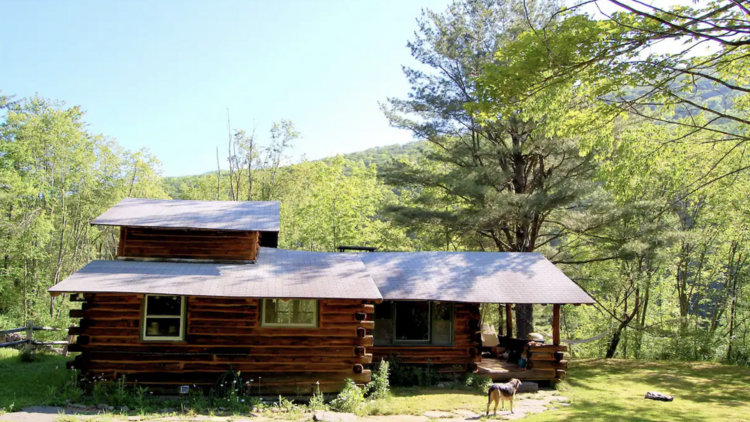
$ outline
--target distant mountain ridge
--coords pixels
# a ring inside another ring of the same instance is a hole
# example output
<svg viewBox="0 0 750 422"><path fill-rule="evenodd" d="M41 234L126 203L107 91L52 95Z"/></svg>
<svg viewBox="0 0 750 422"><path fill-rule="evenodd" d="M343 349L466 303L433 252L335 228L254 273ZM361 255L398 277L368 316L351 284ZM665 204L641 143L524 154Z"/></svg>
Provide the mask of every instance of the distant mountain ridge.
<svg viewBox="0 0 750 422"><path fill-rule="evenodd" d="M362 151L346 154L341 154L341 156L350 161L361 161L367 166L375 165L380 168L393 159L397 159L415 157L420 153L420 149L425 145L425 141L414 141L403 144L396 144L379 147L370 148ZM184 181L191 185L195 185L199 179L208 176L216 175L216 169L205 173L192 175L163 177L163 184L169 195L173 198L179 197L180 186ZM313 161L328 161L334 157L327 157ZM226 169L222 169L222 174L226 173Z"/></svg>

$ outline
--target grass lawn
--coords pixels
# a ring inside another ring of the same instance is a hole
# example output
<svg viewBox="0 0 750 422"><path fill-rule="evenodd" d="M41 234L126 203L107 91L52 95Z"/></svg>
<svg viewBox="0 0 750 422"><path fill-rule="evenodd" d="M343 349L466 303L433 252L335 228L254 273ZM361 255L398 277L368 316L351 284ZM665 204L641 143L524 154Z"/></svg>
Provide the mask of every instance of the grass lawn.
<svg viewBox="0 0 750 422"><path fill-rule="evenodd" d="M66 370L65 362L70 358L54 355L38 354L36 362L30 363L21 362L20 354L17 350L8 348L0 348L0 410L8 411L19 410L23 407L48 403L71 377L71 371Z"/></svg>
<svg viewBox="0 0 750 422"><path fill-rule="evenodd" d="M613 360L579 360L571 363L568 373L568 381L561 394L570 399L570 406L530 416L524 420L529 422L552 421L750 421L750 368L723 365L714 363L654 362ZM42 355L35 363L22 363L16 350L0 349L0 409L7 411L16 410L26 406L49 404L71 376L71 372L65 369L66 357ZM370 413L388 415L421 414L429 410L451 411L457 409L466 409L483 414L486 404L486 395L463 389L413 388L394 388L391 399L375 402L370 405ZM670 403L652 401L642 398L647 391L658 391L675 397L675 401Z"/></svg>
<svg viewBox="0 0 750 422"><path fill-rule="evenodd" d="M571 406L530 416L523 420L530 422L553 421L750 421L750 368L702 362L653 362L622 360L597 360L572 361L568 373L568 382L559 393L570 399ZM394 397L380 407L386 414L420 414L428 410L440 410L467 409L483 414L486 407L486 396L466 391L438 389L393 389ZM643 397L647 391L656 391L676 397L674 402L669 403L647 400Z"/></svg>

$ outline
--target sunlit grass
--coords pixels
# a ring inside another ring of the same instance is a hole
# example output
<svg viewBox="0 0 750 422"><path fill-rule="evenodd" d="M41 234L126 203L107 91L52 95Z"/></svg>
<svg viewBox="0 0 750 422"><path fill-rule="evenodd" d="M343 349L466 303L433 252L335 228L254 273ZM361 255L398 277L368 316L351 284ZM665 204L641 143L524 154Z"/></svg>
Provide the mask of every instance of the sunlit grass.
<svg viewBox="0 0 750 422"><path fill-rule="evenodd" d="M547 421L750 421L750 369L713 363L665 362L654 362L623 360L585 360L572 362L569 372L569 389L561 394L571 399L571 406L529 417L528 422ZM674 402L661 402L643 399L647 391L655 391L674 396Z"/></svg>
<svg viewBox="0 0 750 422"><path fill-rule="evenodd" d="M65 364L68 359L59 355L37 354L35 362L21 362L20 354L18 350L7 348L0 348L0 408L7 412L20 409L27 406L47 404L52 396L61 389L71 374L66 368Z"/></svg>
<svg viewBox="0 0 750 422"><path fill-rule="evenodd" d="M523 420L531 422L550 421L750 421L750 368L731 366L712 363L657 362L614 360L579 360L571 363L565 389L559 393L570 399L570 406L532 415ZM11 349L0 349L0 408L7 412L28 406L48 404L70 376L70 372L65 369L66 358L50 355L39 355L37 361L30 363L21 362L19 352ZM427 411L449 411L464 409L483 414L487 403L486 395L463 387L455 388L394 388L390 398L370 403L366 413L382 415L420 415ZM644 396L649 390L675 396L675 400L670 403L645 400ZM154 418L159 414L147 412L144 417ZM290 416L278 414L274 417Z"/></svg>

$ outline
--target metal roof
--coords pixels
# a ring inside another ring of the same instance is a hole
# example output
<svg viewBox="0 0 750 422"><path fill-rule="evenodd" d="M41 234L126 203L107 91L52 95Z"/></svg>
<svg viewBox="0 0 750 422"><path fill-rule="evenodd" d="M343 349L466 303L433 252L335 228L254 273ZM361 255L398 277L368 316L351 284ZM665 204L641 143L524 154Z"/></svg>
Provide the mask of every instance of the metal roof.
<svg viewBox="0 0 750 422"><path fill-rule="evenodd" d="M327 253L262 248L255 264L185 263L133 261L94 261L50 289L49 292L130 293L233 297L377 299L396 300L425 300L490 303L536 304L593 304L593 299L549 261L538 253L454 252Z"/></svg>
<svg viewBox="0 0 750 422"><path fill-rule="evenodd" d="M542 255L537 253L460 252L385 252L359 254L385 300L428 300L491 303L535 304L594 304L592 298Z"/></svg>
<svg viewBox="0 0 750 422"><path fill-rule="evenodd" d="M344 254L285 250L272 248L260 248L257 264L182 263L131 261L94 261L48 290L54 293L129 293L232 297L364 299L382 299L381 295L357 254Z"/></svg>
<svg viewBox="0 0 750 422"><path fill-rule="evenodd" d="M126 198L92 221L91 224L98 225L144 227L179 228L247 231L267 231L278 232L280 228L280 203L275 201L207 201L185 200L162 200L131 198Z"/></svg>

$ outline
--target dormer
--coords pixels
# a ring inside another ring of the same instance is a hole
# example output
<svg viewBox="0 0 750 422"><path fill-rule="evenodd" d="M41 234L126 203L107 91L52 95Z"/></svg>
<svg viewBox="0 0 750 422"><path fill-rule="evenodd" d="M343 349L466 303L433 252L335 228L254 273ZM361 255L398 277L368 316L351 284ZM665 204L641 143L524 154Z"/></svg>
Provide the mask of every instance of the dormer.
<svg viewBox="0 0 750 422"><path fill-rule="evenodd" d="M120 237L117 252L118 259L163 259L213 261L256 261L259 246L277 248L280 225L280 203L273 201L218 201L162 200L126 198L92 221L91 225L120 226Z"/></svg>

